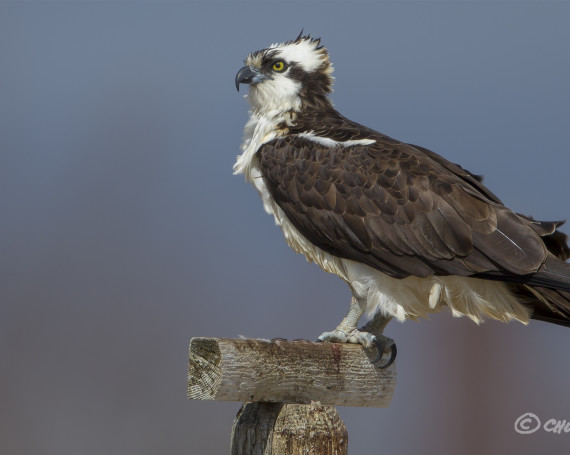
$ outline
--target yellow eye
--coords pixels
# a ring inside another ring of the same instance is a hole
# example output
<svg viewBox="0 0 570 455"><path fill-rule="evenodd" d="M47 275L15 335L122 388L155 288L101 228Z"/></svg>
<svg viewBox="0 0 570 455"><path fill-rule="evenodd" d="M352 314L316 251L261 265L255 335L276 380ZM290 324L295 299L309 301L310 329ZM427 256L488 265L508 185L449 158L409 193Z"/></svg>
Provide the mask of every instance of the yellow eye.
<svg viewBox="0 0 570 455"><path fill-rule="evenodd" d="M272 69L275 71L280 72L284 70L285 68L285 64L283 61L279 60L275 62L274 62L272 66Z"/></svg>

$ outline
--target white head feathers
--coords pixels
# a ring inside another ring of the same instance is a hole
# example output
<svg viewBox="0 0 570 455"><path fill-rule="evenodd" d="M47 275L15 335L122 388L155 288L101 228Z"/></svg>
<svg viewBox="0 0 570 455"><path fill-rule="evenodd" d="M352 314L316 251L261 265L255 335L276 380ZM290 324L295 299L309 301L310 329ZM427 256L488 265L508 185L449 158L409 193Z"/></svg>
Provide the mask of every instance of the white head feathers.
<svg viewBox="0 0 570 455"><path fill-rule="evenodd" d="M333 69L329 59L327 50L320 44L320 40L301 35L294 40L283 43L273 44L265 49L251 53L246 59L244 64L257 76L243 83L250 83L251 87L247 98L251 105L254 113L264 115L270 112L279 113L290 111L300 111L304 105L314 104L315 101L328 102L328 95L332 90L333 79L332 74ZM275 69L274 64L282 65L282 69Z"/></svg>

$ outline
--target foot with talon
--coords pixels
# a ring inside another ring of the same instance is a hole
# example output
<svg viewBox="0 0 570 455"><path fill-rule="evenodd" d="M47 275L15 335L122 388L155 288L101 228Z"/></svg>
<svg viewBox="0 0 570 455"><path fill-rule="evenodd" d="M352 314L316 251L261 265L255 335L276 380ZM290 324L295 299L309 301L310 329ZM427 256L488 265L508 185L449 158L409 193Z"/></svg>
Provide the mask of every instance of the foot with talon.
<svg viewBox="0 0 570 455"><path fill-rule="evenodd" d="M378 353L372 363L376 363L380 361L385 353L390 355L389 360L378 367L382 369L389 367L395 360L397 353L397 349L393 340L382 335L383 330L391 318L387 318L376 314L373 319L360 329L356 329L356 325L362 314L366 306L366 301L357 299L353 297L351 303L350 309L347 315L335 330L323 333L318 337L318 341L336 343L349 343L360 344L364 347L370 349L375 347Z"/></svg>
<svg viewBox="0 0 570 455"><path fill-rule="evenodd" d="M325 332L318 337L318 341L322 342L339 343L348 343L359 344L368 349L377 348L377 354L372 363L378 363L382 358L385 353L390 355L389 359L385 362L377 366L382 369L389 367L395 360L397 353L397 349L393 340L382 335L377 336L369 332L363 331L358 329L354 329L347 333L343 330L338 328L330 332Z"/></svg>

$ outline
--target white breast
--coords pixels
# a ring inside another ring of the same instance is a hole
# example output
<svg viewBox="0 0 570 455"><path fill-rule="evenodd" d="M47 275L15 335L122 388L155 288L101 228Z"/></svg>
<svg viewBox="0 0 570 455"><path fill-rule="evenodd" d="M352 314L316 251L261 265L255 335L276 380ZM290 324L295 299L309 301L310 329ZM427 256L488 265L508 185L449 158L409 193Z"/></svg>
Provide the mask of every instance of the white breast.
<svg viewBox="0 0 570 455"><path fill-rule="evenodd" d="M252 115L244 130L244 137L242 145L242 154L238 156L234 168L234 174L244 174L245 178L255 186L262 200L265 211L274 216L275 223L281 228L289 246L298 253L304 254L309 262L314 262L327 272L336 274L346 281L347 279L341 259L333 256L317 247L307 240L294 226L283 211L272 198L262 177L256 153L260 146L278 137L276 125L284 121L279 117L269 119L265 116L261 118Z"/></svg>

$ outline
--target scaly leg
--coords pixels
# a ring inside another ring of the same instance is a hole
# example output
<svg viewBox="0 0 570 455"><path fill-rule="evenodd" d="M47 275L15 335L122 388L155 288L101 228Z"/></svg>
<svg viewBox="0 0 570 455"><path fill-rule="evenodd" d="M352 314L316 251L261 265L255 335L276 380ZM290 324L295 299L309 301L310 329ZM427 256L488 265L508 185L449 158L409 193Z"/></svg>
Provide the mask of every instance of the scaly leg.
<svg viewBox="0 0 570 455"><path fill-rule="evenodd" d="M378 336L378 335L382 335L384 330L387 325L392 319L392 317L383 315L379 312L377 312L370 321L367 322L360 330L366 331Z"/></svg>
<svg viewBox="0 0 570 455"><path fill-rule="evenodd" d="M379 368L386 368L392 364L395 359L397 353L396 346L392 340L382 335L383 330L391 318L382 317L377 315L361 329L357 329L357 325L358 321L366 309L366 300L352 297L349 312L333 332L325 332L318 337L319 341L326 342L349 343L360 344L367 348L377 347L378 352L377 356L373 361L374 364L381 359L385 349L388 348L391 352L391 356L388 362Z"/></svg>

